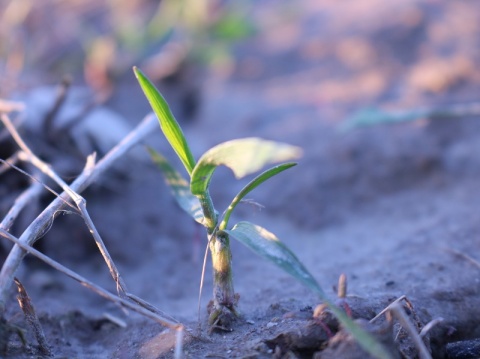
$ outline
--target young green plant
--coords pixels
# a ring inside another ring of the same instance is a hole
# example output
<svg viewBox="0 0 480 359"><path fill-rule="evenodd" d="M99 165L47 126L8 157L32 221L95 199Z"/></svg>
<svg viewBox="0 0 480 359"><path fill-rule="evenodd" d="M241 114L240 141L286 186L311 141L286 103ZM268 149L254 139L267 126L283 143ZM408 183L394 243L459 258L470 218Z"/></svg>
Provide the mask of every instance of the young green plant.
<svg viewBox="0 0 480 359"><path fill-rule="evenodd" d="M356 324L341 310L330 301L314 278L297 258L274 234L259 226L249 222L241 221L232 227L228 225L231 213L247 194L272 177L296 165L292 162L283 163L270 168L253 179L236 195L221 217L215 209L209 191L210 180L216 168L222 165L231 169L237 179L259 171L266 165L297 159L301 154L301 149L287 144L255 138L237 139L220 144L212 148L195 161L182 131L164 98L150 81L138 68L134 68L135 74L149 102L158 118L163 133L187 171L190 181L183 178L162 155L150 149L153 160L163 172L166 181L179 205L196 221L205 227L208 235L208 243L212 259L214 281L213 298L209 313L209 323L212 327L229 328L237 315L236 308L238 297L234 291L231 262L230 239L236 239L257 254L277 265L319 295L320 299L327 304L340 321L354 336L362 347L377 358L392 358L383 346Z"/></svg>

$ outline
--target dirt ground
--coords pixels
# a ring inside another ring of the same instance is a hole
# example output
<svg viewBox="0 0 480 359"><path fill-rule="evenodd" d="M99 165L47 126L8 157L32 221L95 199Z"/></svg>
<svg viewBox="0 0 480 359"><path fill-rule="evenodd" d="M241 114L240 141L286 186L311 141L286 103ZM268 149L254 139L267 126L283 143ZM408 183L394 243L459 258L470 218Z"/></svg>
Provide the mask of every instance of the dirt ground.
<svg viewBox="0 0 480 359"><path fill-rule="evenodd" d="M343 272L348 278L347 302L354 316L370 320L396 298L405 295L414 307L407 311L421 328L433 319L444 318L430 331L427 343L434 358L447 358L446 344L480 338L480 190L480 124L476 115L447 120L428 120L339 131L339 126L362 108L405 110L420 107L475 103L480 85L480 25L476 15L480 9L477 2L403 1L302 1L277 8L269 1L259 3L253 14L260 33L234 46L236 65L230 74L196 70L197 78L159 84L176 113L192 112L185 94L194 93L200 106L188 120L178 115L196 157L212 146L228 139L256 136L302 146L304 154L298 165L253 192L251 197L266 208L241 206L235 217L261 224L283 240L306 266L333 300L336 296L337 280ZM311 317L320 300L290 277L237 243L232 243L235 290L240 294L239 309L242 315L233 331L208 333L205 308L211 296L212 280L208 265L201 303L201 333L198 337L198 294L205 241L204 231L178 209L156 170L141 149L132 157L122 159L118 171L85 193L90 213L130 290L188 326L193 335L186 335L185 358L367 358L363 353L331 340L310 344L305 338L320 327ZM127 313L40 262L28 258L17 275L29 292L56 358L171 358L173 335L154 322L133 313ZM39 244L45 253L113 292L116 288L80 216L60 216ZM106 106L136 125L148 111L148 105L130 72L120 77ZM211 187L218 209L224 208L245 182L237 182L229 171L222 168L216 171ZM7 358L37 358L34 338L26 328L28 348L13 336ZM395 326L388 336L400 342L404 357L417 358L404 332ZM7 319L21 327L28 328L16 303L13 288ZM177 164L159 130L147 141ZM480 351L474 351L469 357L451 352L449 358L479 358ZM125 328L115 324L105 317L106 313L126 322Z"/></svg>

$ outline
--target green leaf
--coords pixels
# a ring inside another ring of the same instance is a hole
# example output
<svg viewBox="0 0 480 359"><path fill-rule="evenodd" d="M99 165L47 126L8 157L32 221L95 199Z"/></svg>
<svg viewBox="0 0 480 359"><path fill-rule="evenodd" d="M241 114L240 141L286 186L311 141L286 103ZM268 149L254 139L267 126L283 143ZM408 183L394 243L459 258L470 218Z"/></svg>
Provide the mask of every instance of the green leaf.
<svg viewBox="0 0 480 359"><path fill-rule="evenodd" d="M154 150L150 148L147 148L154 162L161 170L164 176L166 184L168 185L175 199L181 208L191 216L196 221L202 225L204 222L204 218L200 203L197 197L191 194L189 184L170 164L164 157Z"/></svg>
<svg viewBox="0 0 480 359"><path fill-rule="evenodd" d="M286 163L274 167L267 170L256 177L245 186L237 195L233 200L225 212L224 217L222 221L219 226L219 229L222 230L226 228L229 219L232 212L239 202L249 193L254 189L267 180L272 177L296 165L296 163Z"/></svg>
<svg viewBox="0 0 480 359"><path fill-rule="evenodd" d="M219 19L213 26L212 31L217 39L226 41L231 42L238 40L244 39L251 36L255 34L256 28L247 16L243 16L237 12L232 12L226 14Z"/></svg>
<svg viewBox="0 0 480 359"><path fill-rule="evenodd" d="M385 111L374 108L370 108L368 109L364 109L351 116L342 127L346 130L359 127L368 126L372 126L384 123L397 123L416 120L423 117L427 116L429 113L427 109L416 109L408 111Z"/></svg>
<svg viewBox="0 0 480 359"><path fill-rule="evenodd" d="M206 193L213 173L218 166L223 165L229 167L234 173L237 179L257 171L267 164L290 160L297 158L301 155L301 148L278 142L264 140L257 138L246 138L225 142L214 147L209 150L200 158L192 172L191 177L191 192L195 195L202 195Z"/></svg>
<svg viewBox="0 0 480 359"><path fill-rule="evenodd" d="M380 359L394 359L393 355L374 337L369 333L362 328L351 318L341 309L328 300L324 299L323 298L323 302L328 305L329 308L339 321L343 327L347 329L357 342L363 349L374 357Z"/></svg>
<svg viewBox="0 0 480 359"><path fill-rule="evenodd" d="M189 175L191 174L193 169L195 166L195 161L182 131L178 123L172 113L167 103L161 94L145 75L136 67L134 67L134 72L141 87L159 121L162 131L170 144L184 165Z"/></svg>
<svg viewBox="0 0 480 359"><path fill-rule="evenodd" d="M320 294L323 299L325 297L324 292L313 277L300 261L274 234L259 226L248 222L243 221L238 223L230 230L223 230L228 234L242 243L260 256L271 261L291 275L309 288Z"/></svg>
<svg viewBox="0 0 480 359"><path fill-rule="evenodd" d="M282 269L291 275L310 289L314 291L319 297L330 309L342 324L352 335L363 349L375 357L381 359L389 359L393 356L374 337L363 329L328 299L320 286L310 273L292 252L273 234L261 227L248 222L240 222L234 226L232 230L224 230L228 235L239 241L263 258L268 259Z"/></svg>

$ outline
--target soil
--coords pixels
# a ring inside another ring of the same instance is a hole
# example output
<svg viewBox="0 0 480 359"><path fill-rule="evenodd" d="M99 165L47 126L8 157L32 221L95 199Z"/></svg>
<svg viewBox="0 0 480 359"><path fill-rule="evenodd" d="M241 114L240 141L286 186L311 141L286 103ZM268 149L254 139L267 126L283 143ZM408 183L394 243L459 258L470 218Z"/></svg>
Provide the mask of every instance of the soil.
<svg viewBox="0 0 480 359"><path fill-rule="evenodd" d="M413 322L421 328L433 319L444 318L429 333L426 342L434 358L447 358L447 344L480 338L480 255L478 244L480 229L480 123L477 116L464 116L451 120L428 120L339 131L340 124L361 109L372 107L403 110L476 101L480 83L479 62L480 28L477 17L480 6L477 2L397 1L387 2L375 0L334 2L304 0L284 14L268 1L260 3L253 16L261 29L258 35L235 46L236 67L226 79L223 73L197 71L199 111L187 121L178 116L194 153L198 156L212 146L228 139L256 136L302 146L304 154L298 166L274 178L250 195L265 208L242 205L232 220L243 218L266 227L288 245L334 301L339 275L346 274L348 282L347 298L339 301L354 318L371 319L395 299L405 295L413 307L405 307ZM198 294L205 244L205 232L177 208L158 172L140 150L135 157L124 158L116 172L85 193L90 214L131 291L188 326L184 349L185 358L368 358L344 332L325 312L314 318L314 310L320 303L315 295L273 265L252 254L239 243L232 243L235 290L240 294L239 308L241 315L232 332L207 332L206 309L213 286L208 264L198 320ZM55 358L172 358L173 334L158 324L133 313L126 312L29 256L17 275L29 293ZM79 215L60 216L40 243L43 252L113 292L116 288ZM106 106L128 119L133 127L149 109L131 73L117 82L114 93ZM7 358L39 358L34 339L16 303L13 289L7 319L26 330L27 348L12 334ZM408 337L396 324L392 329L384 320L368 328L398 354L414 359L417 354ZM218 209L224 208L242 186L227 169L220 168L212 180L211 191ZM160 85L176 113L192 112L185 95L197 90L183 81ZM176 163L175 157L158 130L147 142ZM468 357L449 352L451 358L478 358L480 353L474 349ZM125 322L125 328L114 323L106 314Z"/></svg>

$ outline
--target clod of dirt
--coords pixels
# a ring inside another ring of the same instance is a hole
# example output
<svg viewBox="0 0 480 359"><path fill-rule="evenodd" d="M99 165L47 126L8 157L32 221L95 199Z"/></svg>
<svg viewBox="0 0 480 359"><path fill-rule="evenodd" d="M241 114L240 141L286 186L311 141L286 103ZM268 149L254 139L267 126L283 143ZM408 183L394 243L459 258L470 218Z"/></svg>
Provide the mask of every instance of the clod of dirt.
<svg viewBox="0 0 480 359"><path fill-rule="evenodd" d="M331 359L338 358L363 359L374 358L363 350L352 336L342 328L333 338L331 338L326 349L320 352L318 352L312 357L315 359ZM389 351L393 358L401 358L395 344L393 335L392 326L388 324L378 325L369 323L367 320L359 319L355 321L367 331L370 333Z"/></svg>
<svg viewBox="0 0 480 359"><path fill-rule="evenodd" d="M274 338L269 340L265 340L265 344L275 353L282 354L282 358L288 353L294 351L302 354L306 354L310 353L310 355L320 348L328 341L330 335L330 330L322 323L315 320L311 320L307 324L296 329L278 335Z"/></svg>
<svg viewBox="0 0 480 359"><path fill-rule="evenodd" d="M456 342L447 344L446 348L447 354L447 358L452 359L474 359L480 357L480 338L476 339Z"/></svg>

